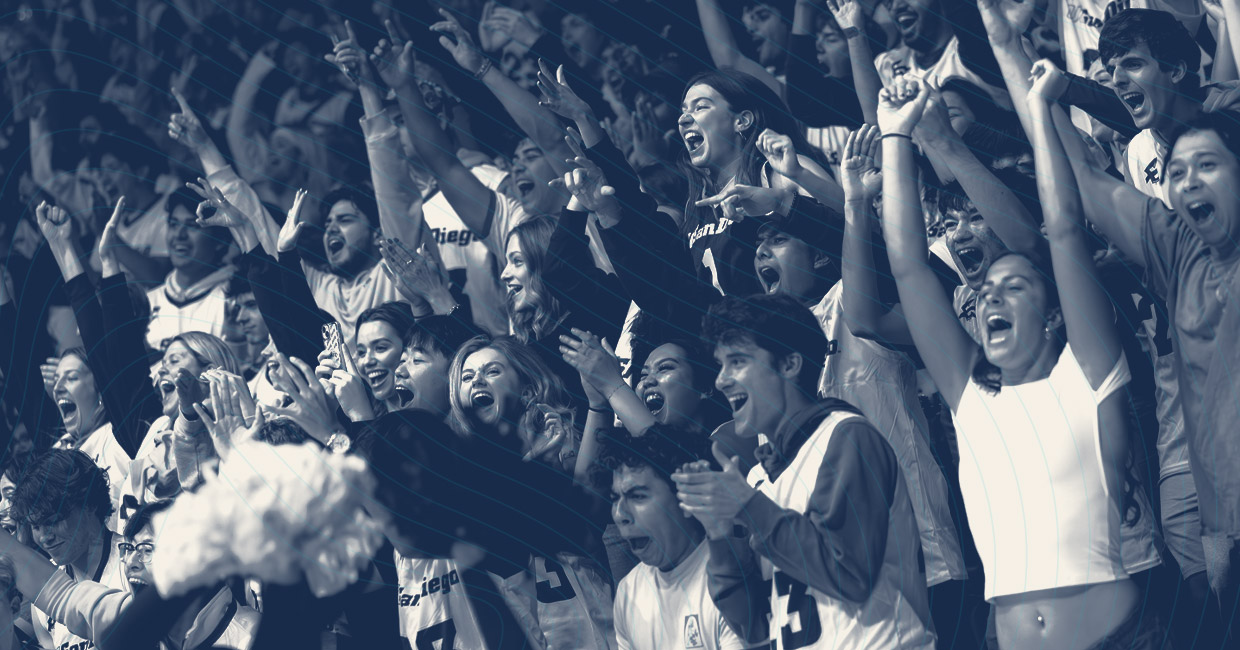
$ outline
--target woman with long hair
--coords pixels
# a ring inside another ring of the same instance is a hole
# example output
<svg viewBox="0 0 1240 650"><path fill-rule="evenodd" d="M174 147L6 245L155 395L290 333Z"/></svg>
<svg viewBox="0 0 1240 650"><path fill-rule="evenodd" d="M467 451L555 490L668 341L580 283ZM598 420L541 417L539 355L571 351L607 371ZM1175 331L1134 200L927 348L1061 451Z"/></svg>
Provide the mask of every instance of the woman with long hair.
<svg viewBox="0 0 1240 650"><path fill-rule="evenodd" d="M451 365L449 383L454 426L461 436L461 469L478 477L476 507L464 536L485 548L493 556L494 572L503 578L514 609L530 611L551 647L612 647L610 579L604 574L607 561L601 538L609 520L605 502L581 489L573 479L579 460L576 453L577 434L570 402L561 382L533 350L512 337L476 337L462 345ZM551 580L562 586L551 593L529 584L531 578L537 581Z"/></svg>
<svg viewBox="0 0 1240 650"><path fill-rule="evenodd" d="M1131 379L1106 294L1096 279L1083 225L1080 196L1072 176L1047 147L1036 147L1039 194L1045 204L1053 270L1035 253L1007 252L993 260L979 294L978 319L983 327L981 348L956 320L948 298L927 263L927 247L918 200L912 133L931 93L922 83L900 80L881 96L879 120L883 135L883 224L892 270L916 348L954 416L959 439L961 491L986 579L985 596L995 607L999 644L1006 648L1088 648L1103 643L1148 648L1161 625L1142 620L1139 589L1124 568L1120 542L1120 527L1130 508L1125 468L1129 458L1123 388ZM1034 128L1051 128L1048 109Z"/></svg>

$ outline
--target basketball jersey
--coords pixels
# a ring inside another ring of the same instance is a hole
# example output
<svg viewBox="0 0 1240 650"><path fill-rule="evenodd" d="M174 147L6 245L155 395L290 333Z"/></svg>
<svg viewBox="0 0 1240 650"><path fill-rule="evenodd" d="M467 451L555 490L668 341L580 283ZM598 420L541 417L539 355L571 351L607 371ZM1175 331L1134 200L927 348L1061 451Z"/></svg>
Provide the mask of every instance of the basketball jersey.
<svg viewBox="0 0 1240 650"><path fill-rule="evenodd" d="M1126 151L1125 168L1124 172L1128 182L1147 196L1159 199L1169 208L1169 187L1165 180L1165 165L1169 151L1154 135L1150 129L1145 129L1136 135L1130 142Z"/></svg>
<svg viewBox="0 0 1240 650"><path fill-rule="evenodd" d="M920 534L928 586L968 577L951 513L947 482L929 444L928 427L918 396L916 370L907 356L873 341L854 336L843 318L843 281L837 283L812 310L828 339L828 350L819 387L819 396L843 400L859 409L883 436L895 453L912 503Z"/></svg>
<svg viewBox="0 0 1240 650"><path fill-rule="evenodd" d="M41 645L52 650L87 650L96 647L94 641L75 635L63 624L49 619L48 615L32 603L30 608L34 630ZM116 543L121 539L105 528L105 554L104 559L91 575L84 578L101 584L106 587L123 591L127 589L122 573L122 563ZM60 567L60 571L67 571L66 567Z"/></svg>
<svg viewBox="0 0 1240 650"><path fill-rule="evenodd" d="M178 287L174 285L175 271L168 275L165 283L149 291L147 297L150 308L150 315L145 342L152 350L163 351L172 339L181 334L192 331L202 331L222 339L226 322L226 301L225 290L229 279L235 270L232 266L227 266L212 273L191 287Z"/></svg>
<svg viewBox="0 0 1240 650"><path fill-rule="evenodd" d="M566 553L558 553L555 558L535 557L531 559L531 571L521 573L503 582L503 592L519 621L523 622L525 612L534 612L536 619L535 625L550 649L585 648L607 650L617 647L613 622L613 605L611 584L599 567L582 557Z"/></svg>
<svg viewBox="0 0 1240 650"><path fill-rule="evenodd" d="M435 558L409 558L394 552L398 579L398 615L401 636L407 639L411 650L484 650L486 646L473 607L462 586L455 562L451 560Z"/></svg>
<svg viewBox="0 0 1240 650"><path fill-rule="evenodd" d="M640 564L621 581L617 589L614 608L617 642L620 650L739 650L746 647L742 641L728 626L711 598L708 586L707 563L709 556L709 545L703 542L674 569L665 572L650 565Z"/></svg>
<svg viewBox="0 0 1240 650"><path fill-rule="evenodd" d="M771 579L771 650L832 649L867 650L871 648L934 648L936 635L928 628L929 608L923 574L919 565L920 541L905 482L901 479L896 485L888 517L887 542L882 566L869 597L862 604L839 600L800 582L762 557L764 578ZM749 483L780 507L799 513L806 513L831 438L840 424L860 418L853 413L836 411L824 419L775 481L770 481L761 463L749 473Z"/></svg>

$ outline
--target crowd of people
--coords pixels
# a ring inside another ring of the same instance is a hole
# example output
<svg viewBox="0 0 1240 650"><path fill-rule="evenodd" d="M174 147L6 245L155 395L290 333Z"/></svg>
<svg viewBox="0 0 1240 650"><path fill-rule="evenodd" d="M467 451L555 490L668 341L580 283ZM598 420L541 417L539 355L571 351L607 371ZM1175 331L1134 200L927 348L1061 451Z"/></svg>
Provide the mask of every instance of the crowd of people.
<svg viewBox="0 0 1240 650"><path fill-rule="evenodd" d="M437 0L277 3L236 0L26 0L0 14L0 260L0 650L333 648L510 649L1226 648L1240 646L1240 344L1240 98L1240 0Z"/></svg>

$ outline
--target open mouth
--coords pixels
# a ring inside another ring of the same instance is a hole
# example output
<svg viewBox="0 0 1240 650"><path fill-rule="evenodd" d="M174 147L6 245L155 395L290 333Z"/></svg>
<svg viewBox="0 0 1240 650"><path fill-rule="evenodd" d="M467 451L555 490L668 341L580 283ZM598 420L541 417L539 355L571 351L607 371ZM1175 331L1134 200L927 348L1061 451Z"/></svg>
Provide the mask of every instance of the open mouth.
<svg viewBox="0 0 1240 650"><path fill-rule="evenodd" d="M974 276L981 270L985 260L985 255L980 248L972 247L966 247L957 251L958 258L962 267L962 272L967 276Z"/></svg>
<svg viewBox="0 0 1240 650"><path fill-rule="evenodd" d="M368 371L366 374L367 381L371 384L372 387L376 387L383 383L387 379L390 374L389 370L379 369Z"/></svg>
<svg viewBox="0 0 1240 650"><path fill-rule="evenodd" d="M135 595L149 587L149 583L137 578L130 578L128 581L132 591Z"/></svg>
<svg viewBox="0 0 1240 650"><path fill-rule="evenodd" d="M1199 222L1203 221L1211 217L1215 211L1215 206L1210 203L1198 201L1191 203L1187 206L1187 211L1193 220Z"/></svg>
<svg viewBox="0 0 1240 650"><path fill-rule="evenodd" d="M767 266L758 269L760 281L767 293L773 293L778 287L780 279L780 273L776 268Z"/></svg>
<svg viewBox="0 0 1240 650"><path fill-rule="evenodd" d="M66 419L77 413L77 408L76 403L67 399L61 399L57 401L57 405L62 417Z"/></svg>
<svg viewBox="0 0 1240 650"><path fill-rule="evenodd" d="M915 12L909 11L901 11L895 15L895 20L901 31L905 32L909 31L914 27L918 20L918 16Z"/></svg>
<svg viewBox="0 0 1240 650"><path fill-rule="evenodd" d="M727 398L734 414L740 410L747 402L750 397L744 393L739 393L733 395L727 396Z"/></svg>
<svg viewBox="0 0 1240 650"><path fill-rule="evenodd" d="M508 297L510 300L515 299L517 295L523 291L522 285L508 285Z"/></svg>
<svg viewBox="0 0 1240 650"><path fill-rule="evenodd" d="M414 397L414 392L408 388L401 386L397 386L394 390L394 394L398 402L402 408L405 407L413 401Z"/></svg>
<svg viewBox="0 0 1240 650"><path fill-rule="evenodd" d="M336 237L328 237L326 241L326 247L328 252L333 254L342 250L345 246L345 242L342 238Z"/></svg>
<svg viewBox="0 0 1240 650"><path fill-rule="evenodd" d="M168 380L161 380L158 384L158 388L161 393L165 396L172 394L175 390L175 385L172 381Z"/></svg>
<svg viewBox="0 0 1240 650"><path fill-rule="evenodd" d="M191 253L192 247L186 243L176 243L171 246L169 250L173 253L182 256L187 256Z"/></svg>
<svg viewBox="0 0 1240 650"><path fill-rule="evenodd" d="M1121 96L1122 101L1128 106L1130 110L1137 111L1144 103L1145 97L1143 93L1135 92L1126 93Z"/></svg>
<svg viewBox="0 0 1240 650"><path fill-rule="evenodd" d="M495 403L495 398L489 391L475 391L470 394L470 400L472 405L479 408L485 408Z"/></svg>
<svg viewBox="0 0 1240 650"><path fill-rule="evenodd" d="M687 149L690 154L695 154L701 149L705 141L704 136L696 132L687 132L682 135Z"/></svg>
<svg viewBox="0 0 1240 650"><path fill-rule="evenodd" d="M533 180L525 179L521 179L516 182L516 187L519 194L523 197L528 196L533 191L536 186L535 182Z"/></svg>
<svg viewBox="0 0 1240 650"><path fill-rule="evenodd" d="M1012 323L999 315L991 315L986 320L986 326L988 334L988 339L992 342L1006 338L1006 333L1012 329Z"/></svg>
<svg viewBox="0 0 1240 650"><path fill-rule="evenodd" d="M657 414L662 410L665 405L665 397L657 392L650 392L645 395L644 401L646 406L652 414Z"/></svg>
<svg viewBox="0 0 1240 650"><path fill-rule="evenodd" d="M644 550L649 547L651 540L649 537L632 537L625 540L631 551L636 553Z"/></svg>

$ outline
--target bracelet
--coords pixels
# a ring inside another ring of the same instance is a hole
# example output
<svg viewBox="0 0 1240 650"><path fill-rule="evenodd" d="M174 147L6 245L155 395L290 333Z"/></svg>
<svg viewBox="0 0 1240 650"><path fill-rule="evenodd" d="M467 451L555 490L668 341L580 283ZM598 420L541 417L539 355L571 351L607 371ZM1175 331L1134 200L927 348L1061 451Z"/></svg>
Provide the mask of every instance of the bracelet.
<svg viewBox="0 0 1240 650"><path fill-rule="evenodd" d="M882 134L879 139L885 139L889 137L898 137L905 138L912 141L911 135L900 133L892 133L888 134Z"/></svg>
<svg viewBox="0 0 1240 650"><path fill-rule="evenodd" d="M605 415L614 412L609 408L604 408L591 406L588 408L589 412L597 413Z"/></svg>
<svg viewBox="0 0 1240 650"><path fill-rule="evenodd" d="M844 29L842 35L845 40L850 40L860 35L861 33L860 29L855 26L851 26Z"/></svg>
<svg viewBox="0 0 1240 650"><path fill-rule="evenodd" d="M490 58L485 58L482 64L474 74L475 79L481 80L493 66L493 64Z"/></svg>

